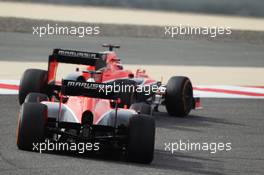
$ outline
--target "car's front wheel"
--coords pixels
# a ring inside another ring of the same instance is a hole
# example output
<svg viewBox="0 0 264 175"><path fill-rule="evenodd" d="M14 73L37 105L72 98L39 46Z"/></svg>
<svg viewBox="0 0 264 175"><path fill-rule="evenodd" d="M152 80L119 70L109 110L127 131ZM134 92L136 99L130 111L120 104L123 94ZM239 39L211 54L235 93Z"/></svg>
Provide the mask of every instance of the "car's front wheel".
<svg viewBox="0 0 264 175"><path fill-rule="evenodd" d="M182 76L175 76L170 78L167 84L165 94L165 105L168 113L173 116L182 117L187 116L193 107L194 100L193 97L193 89L192 84L189 78Z"/></svg>

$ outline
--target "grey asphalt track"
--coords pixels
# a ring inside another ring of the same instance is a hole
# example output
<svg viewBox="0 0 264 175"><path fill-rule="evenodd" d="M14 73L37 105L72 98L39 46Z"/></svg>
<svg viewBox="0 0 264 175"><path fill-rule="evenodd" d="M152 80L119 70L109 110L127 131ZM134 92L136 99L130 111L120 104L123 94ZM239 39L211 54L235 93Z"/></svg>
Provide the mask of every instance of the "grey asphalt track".
<svg viewBox="0 0 264 175"><path fill-rule="evenodd" d="M196 40L157 39L143 38L101 37L87 37L83 38L64 36L52 36L39 38L38 36L24 33L4 33L0 32L0 60L11 61L17 61L21 62L26 61L46 61L53 48L62 48L77 49L91 51L102 51L101 44L104 43L113 43L121 45L121 49L117 51L124 64L166 65L211 66L258 67L264 67L264 46L255 44L236 42L238 41L218 41Z"/></svg>
<svg viewBox="0 0 264 175"><path fill-rule="evenodd" d="M204 99L203 104L204 110L193 111L190 116L183 118L173 118L162 112L155 114L157 128L156 133L155 156L153 163L150 165L144 165L125 162L120 158L116 158L77 156L60 154L42 153L44 154L22 151L18 150L15 143L17 116L19 109L17 96L0 95L0 131L1 135L0 140L0 174L17 174L21 175L34 174L42 175L43 174L108 174L128 174L177 174L181 175L194 174L221 175L228 174L257 174L259 175L264 174L263 166L264 158L264 120L263 116L264 112L264 100L246 100ZM178 151L173 154L165 150L164 142L178 142L182 140L193 142L232 142L232 150L227 152L218 152L214 154L204 151L194 151L186 152Z"/></svg>

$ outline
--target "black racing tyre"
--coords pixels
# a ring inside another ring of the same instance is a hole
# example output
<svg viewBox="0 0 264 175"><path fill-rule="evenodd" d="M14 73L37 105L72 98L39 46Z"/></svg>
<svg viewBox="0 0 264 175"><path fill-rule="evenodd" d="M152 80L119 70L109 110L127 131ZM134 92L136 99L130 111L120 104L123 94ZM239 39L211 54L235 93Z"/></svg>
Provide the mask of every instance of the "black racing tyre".
<svg viewBox="0 0 264 175"><path fill-rule="evenodd" d="M19 101L20 105L23 104L26 97L29 93L33 92L42 93L46 93L47 77L47 71L38 69L27 69L24 73L22 77L20 82L19 93Z"/></svg>
<svg viewBox="0 0 264 175"><path fill-rule="evenodd" d="M179 76L175 76L170 78L167 84L166 90L165 93L165 105L168 113L172 116L183 117L188 115L190 111L193 107L193 90L191 82L188 77Z"/></svg>
<svg viewBox="0 0 264 175"><path fill-rule="evenodd" d="M39 93L35 93L35 92L33 93L29 93L26 97L24 102L27 103L38 103L42 101L48 101L49 99L47 95L45 94Z"/></svg>
<svg viewBox="0 0 264 175"><path fill-rule="evenodd" d="M47 120L47 106L43 104L39 103L23 103L21 107L21 108L18 120L17 131L17 145L19 149L32 151L33 147L33 143L37 143L44 142L45 138L45 128Z"/></svg>
<svg viewBox="0 0 264 175"><path fill-rule="evenodd" d="M148 164L152 162L154 153L155 137L155 120L152 118L148 116L144 115L136 115L132 117L131 117L129 121L129 128L127 152L127 160L133 162L141 163L145 163Z"/></svg>
<svg viewBox="0 0 264 175"><path fill-rule="evenodd" d="M151 107L150 105L143 102L139 103L133 103L130 107L130 109L132 109L139 113L139 114L143 114L150 115L151 113Z"/></svg>

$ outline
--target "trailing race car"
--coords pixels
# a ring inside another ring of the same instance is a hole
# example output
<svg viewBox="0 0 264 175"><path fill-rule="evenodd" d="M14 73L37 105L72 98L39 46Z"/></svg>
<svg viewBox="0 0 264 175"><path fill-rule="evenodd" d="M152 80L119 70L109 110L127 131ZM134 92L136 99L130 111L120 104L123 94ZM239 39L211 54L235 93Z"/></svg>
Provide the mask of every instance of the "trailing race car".
<svg viewBox="0 0 264 175"><path fill-rule="evenodd" d="M98 52L100 53L78 51L58 49L54 49L52 55L49 56L48 70L30 69L25 71L20 82L19 95L19 101L21 108L19 115L17 131L17 145L19 149L26 150L32 150L35 143L41 143L48 140L55 143L78 143L83 142L88 143L100 143L100 149L106 150L110 149L119 149L125 154L128 161L144 163L149 163L153 160L155 137L155 121L151 116L153 111L158 109L158 105L164 105L170 115L181 117L188 115L191 109L195 108L196 100L193 96L193 91L191 82L187 77L177 76L172 77L165 86L161 82L153 80L142 69L135 72L128 70L124 70L120 60L112 49L120 47L116 45L102 45L108 47L110 51ZM86 65L85 69L81 71L77 68L75 73L70 73L61 80L56 80L56 75L58 63L64 63Z"/></svg>

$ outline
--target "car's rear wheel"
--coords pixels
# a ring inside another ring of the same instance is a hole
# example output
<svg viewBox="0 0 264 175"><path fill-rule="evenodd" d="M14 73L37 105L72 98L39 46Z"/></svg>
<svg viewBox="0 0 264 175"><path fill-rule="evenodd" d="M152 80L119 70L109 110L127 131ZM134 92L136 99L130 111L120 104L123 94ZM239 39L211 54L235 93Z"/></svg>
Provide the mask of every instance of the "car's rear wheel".
<svg viewBox="0 0 264 175"><path fill-rule="evenodd" d="M22 77L20 82L19 93L19 101L20 105L23 104L25 99L28 94L32 92L41 93L47 93L46 87L47 83L47 71L38 69L27 69L24 73Z"/></svg>
<svg viewBox="0 0 264 175"><path fill-rule="evenodd" d="M148 116L144 115L134 115L136 116L130 118L129 123L128 145L127 148L127 160L132 162L145 163L151 163L153 159L154 152L155 138L155 123L154 119Z"/></svg>
<svg viewBox="0 0 264 175"><path fill-rule="evenodd" d="M139 113L139 114L143 114L150 115L151 113L151 107L150 105L143 102L139 103L133 103L130 107L130 109L132 109Z"/></svg>
<svg viewBox="0 0 264 175"><path fill-rule="evenodd" d="M47 106L43 104L39 103L24 103L21 107L21 109L18 120L17 133L17 145L19 149L26 150L32 150L33 148L33 143L39 143L44 141L45 137L45 128L47 120Z"/></svg>
<svg viewBox="0 0 264 175"><path fill-rule="evenodd" d="M193 101L194 103L193 96L193 90L191 82L188 77L179 76L175 76L170 78L167 84L166 90L165 93L165 105L168 113L173 116L182 117L187 116L192 108L193 108Z"/></svg>

